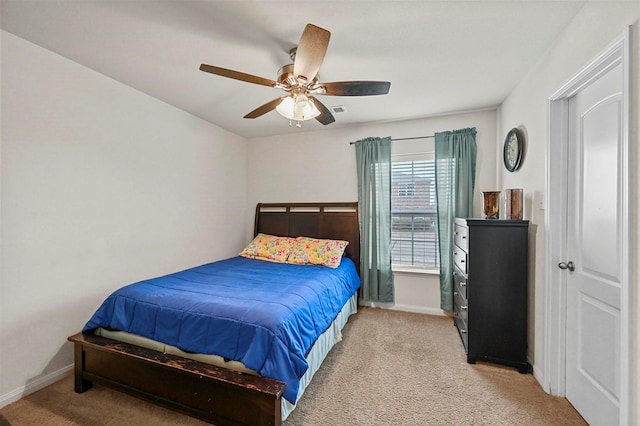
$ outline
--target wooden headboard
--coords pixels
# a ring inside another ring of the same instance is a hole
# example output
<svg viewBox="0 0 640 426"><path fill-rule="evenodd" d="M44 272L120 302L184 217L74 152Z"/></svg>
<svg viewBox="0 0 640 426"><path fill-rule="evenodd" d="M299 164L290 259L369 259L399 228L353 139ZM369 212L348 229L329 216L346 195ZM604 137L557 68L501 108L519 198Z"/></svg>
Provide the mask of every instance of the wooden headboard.
<svg viewBox="0 0 640 426"><path fill-rule="evenodd" d="M292 237L305 236L313 238L336 239L345 240L349 242L344 254L355 263L358 273L360 268L360 238L358 218L358 202L344 202L306 203L258 203L256 209L254 231L254 236L260 233Z"/></svg>

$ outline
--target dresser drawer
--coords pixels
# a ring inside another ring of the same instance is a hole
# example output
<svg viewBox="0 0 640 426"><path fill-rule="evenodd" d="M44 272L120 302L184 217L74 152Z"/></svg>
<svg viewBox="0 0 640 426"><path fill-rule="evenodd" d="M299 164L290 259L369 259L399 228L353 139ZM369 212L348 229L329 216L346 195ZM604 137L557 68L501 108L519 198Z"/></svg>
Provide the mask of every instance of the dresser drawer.
<svg viewBox="0 0 640 426"><path fill-rule="evenodd" d="M454 290L459 292L466 300L467 297L467 277L456 269L455 267L454 269Z"/></svg>
<svg viewBox="0 0 640 426"><path fill-rule="evenodd" d="M466 251L468 251L468 229L466 226L462 226L456 223L454 227L454 244Z"/></svg>
<svg viewBox="0 0 640 426"><path fill-rule="evenodd" d="M454 291L454 316L458 317L462 319L468 324L468 306L467 299L461 295L458 291Z"/></svg>
<svg viewBox="0 0 640 426"><path fill-rule="evenodd" d="M459 332L464 347L465 353L468 353L468 330L466 322L463 320L457 311L454 311L454 318L455 324Z"/></svg>
<svg viewBox="0 0 640 426"><path fill-rule="evenodd" d="M458 268L460 272L466 276L467 274L467 253L458 246L454 246L454 263Z"/></svg>

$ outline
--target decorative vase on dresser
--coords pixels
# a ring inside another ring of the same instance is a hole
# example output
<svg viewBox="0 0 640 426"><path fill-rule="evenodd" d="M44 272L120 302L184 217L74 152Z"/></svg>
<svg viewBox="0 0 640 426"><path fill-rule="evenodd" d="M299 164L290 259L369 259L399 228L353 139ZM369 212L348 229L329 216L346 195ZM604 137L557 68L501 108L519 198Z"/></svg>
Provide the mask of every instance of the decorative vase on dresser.
<svg viewBox="0 0 640 426"><path fill-rule="evenodd" d="M514 367L523 374L533 371L527 359L528 226L530 222L522 220L473 219L456 218L454 229L454 321L462 340L467 357L467 362L485 361Z"/></svg>

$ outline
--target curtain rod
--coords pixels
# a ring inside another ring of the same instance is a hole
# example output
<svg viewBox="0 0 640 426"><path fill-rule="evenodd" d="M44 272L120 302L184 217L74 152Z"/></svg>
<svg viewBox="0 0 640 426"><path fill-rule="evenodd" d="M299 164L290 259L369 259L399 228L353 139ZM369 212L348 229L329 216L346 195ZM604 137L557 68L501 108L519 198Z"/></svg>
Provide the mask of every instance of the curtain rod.
<svg viewBox="0 0 640 426"><path fill-rule="evenodd" d="M411 137L403 138L392 138L391 141L413 140L418 139L435 138L435 135L430 135L428 136ZM357 142L350 142L351 145L355 144Z"/></svg>
<svg viewBox="0 0 640 426"><path fill-rule="evenodd" d="M436 135L432 135L428 136L411 137L405 138L392 138L391 141L411 140L417 139L434 138L435 136Z"/></svg>

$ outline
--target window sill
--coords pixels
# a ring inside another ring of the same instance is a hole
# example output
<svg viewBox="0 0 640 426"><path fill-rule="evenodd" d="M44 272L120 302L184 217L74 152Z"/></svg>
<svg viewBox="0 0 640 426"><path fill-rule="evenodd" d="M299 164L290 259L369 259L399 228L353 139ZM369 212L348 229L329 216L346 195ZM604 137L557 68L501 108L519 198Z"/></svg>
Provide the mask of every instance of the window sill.
<svg viewBox="0 0 640 426"><path fill-rule="evenodd" d="M422 275L429 276L439 276L439 270L435 269L413 268L409 266L392 266L392 271L395 275L396 273L401 274Z"/></svg>

